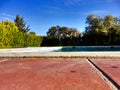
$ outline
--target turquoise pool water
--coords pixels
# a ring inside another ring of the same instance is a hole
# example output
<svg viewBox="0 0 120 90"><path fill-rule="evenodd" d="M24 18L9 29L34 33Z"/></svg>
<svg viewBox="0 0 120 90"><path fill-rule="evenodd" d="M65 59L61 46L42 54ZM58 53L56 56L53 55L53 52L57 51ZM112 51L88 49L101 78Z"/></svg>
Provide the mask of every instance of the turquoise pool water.
<svg viewBox="0 0 120 90"><path fill-rule="evenodd" d="M54 51L57 52L90 52L88 51L92 52L99 51L97 52L102 51L102 52L111 51L116 52L120 51L120 46L69 46L67 47L62 47L61 49L57 50Z"/></svg>

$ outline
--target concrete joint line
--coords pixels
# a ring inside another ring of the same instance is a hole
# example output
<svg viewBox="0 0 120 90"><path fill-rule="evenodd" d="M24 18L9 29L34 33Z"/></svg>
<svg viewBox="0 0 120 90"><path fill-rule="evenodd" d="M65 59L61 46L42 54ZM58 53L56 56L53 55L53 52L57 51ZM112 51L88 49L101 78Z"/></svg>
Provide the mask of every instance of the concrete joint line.
<svg viewBox="0 0 120 90"><path fill-rule="evenodd" d="M5 60L0 60L0 63L3 62L7 61L9 59L3 59Z"/></svg>
<svg viewBox="0 0 120 90"><path fill-rule="evenodd" d="M93 61L88 58L87 57L88 61L87 59L88 62L95 70L100 76L104 81L105 79L105 82L109 85L112 90L120 90L120 86L107 74L102 70L95 64L94 63Z"/></svg>

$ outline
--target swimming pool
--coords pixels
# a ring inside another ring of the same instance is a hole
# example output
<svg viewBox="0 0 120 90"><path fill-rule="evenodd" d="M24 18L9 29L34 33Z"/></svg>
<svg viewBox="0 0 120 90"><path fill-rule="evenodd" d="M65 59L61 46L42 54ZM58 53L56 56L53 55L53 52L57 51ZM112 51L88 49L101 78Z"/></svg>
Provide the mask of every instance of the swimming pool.
<svg viewBox="0 0 120 90"><path fill-rule="evenodd" d="M61 49L57 50L54 51L57 52L90 52L88 51L92 52L96 52L94 51L100 52L98 51L102 52L100 51L104 52L108 51L106 52L111 51L116 52L120 51L120 46L69 46L67 47L62 47Z"/></svg>
<svg viewBox="0 0 120 90"><path fill-rule="evenodd" d="M29 48L31 47L27 48L22 48L8 49L0 49L0 52L119 52L120 50L120 46L66 46L62 47L33 47Z"/></svg>

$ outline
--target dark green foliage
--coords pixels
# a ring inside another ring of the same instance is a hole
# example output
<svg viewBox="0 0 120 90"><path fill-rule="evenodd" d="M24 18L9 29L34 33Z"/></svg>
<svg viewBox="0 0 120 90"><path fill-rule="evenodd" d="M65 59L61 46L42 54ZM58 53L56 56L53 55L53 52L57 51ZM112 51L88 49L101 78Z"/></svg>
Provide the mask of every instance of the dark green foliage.
<svg viewBox="0 0 120 90"><path fill-rule="evenodd" d="M86 29L83 35L82 40L83 45L120 45L120 23L119 18L115 17L111 16L113 15L108 15L103 18L102 18L99 16L94 15L90 15L87 17L87 21L86 21L88 25L86 28Z"/></svg>
<svg viewBox="0 0 120 90"><path fill-rule="evenodd" d="M29 34L33 34L36 35L36 33L34 32L29 32Z"/></svg>
<svg viewBox="0 0 120 90"><path fill-rule="evenodd" d="M43 37L43 40L41 46L79 46L80 44L80 37L74 37L70 38L68 37L62 38L59 40L58 38L50 36L45 36L47 37Z"/></svg>
<svg viewBox="0 0 120 90"><path fill-rule="evenodd" d="M32 33L31 33L27 35L27 46L30 47L40 47L42 42L42 40L43 38Z"/></svg>
<svg viewBox="0 0 120 90"><path fill-rule="evenodd" d="M56 26L51 27L47 33L47 37L45 37L43 41L44 41L46 47L47 46L59 45L62 46L69 46L86 45L120 45L120 19L117 17L113 17L112 15L108 15L104 17L97 16L93 14L89 15L86 19L87 27L86 27L84 32L83 33L81 37L81 35L76 29L72 28ZM53 40L56 38L57 41ZM56 42L53 42L54 41ZM44 44L43 45L44 47Z"/></svg>
<svg viewBox="0 0 120 90"><path fill-rule="evenodd" d="M62 38L61 41L61 45L64 46L79 46L80 44L80 37L71 37L73 38L65 37L67 38Z"/></svg>
<svg viewBox="0 0 120 90"><path fill-rule="evenodd" d="M50 36L47 36L43 37L43 42L42 40L41 46L59 46L60 42L59 44L59 39L58 39L55 37Z"/></svg>
<svg viewBox="0 0 120 90"><path fill-rule="evenodd" d="M77 30L76 28L69 28L64 26L62 27L58 26L54 26L52 27L51 27L47 33L47 36L55 37L59 39L68 37L72 38L70 37L78 37L80 34Z"/></svg>
<svg viewBox="0 0 120 90"><path fill-rule="evenodd" d="M74 28L62 27L58 26L54 26L52 27L51 27L47 33L47 37L44 37L43 41L42 46L73 46L81 44L80 43L80 38L81 34L77 31L78 30Z"/></svg>
<svg viewBox="0 0 120 90"><path fill-rule="evenodd" d="M95 34L89 34L85 35L85 33L82 38L82 45L88 45L86 46L91 45L108 45L108 36L102 33L96 34L98 33L93 33Z"/></svg>
<svg viewBox="0 0 120 90"><path fill-rule="evenodd" d="M87 45L120 45L120 19L117 17L113 17L112 15L108 15L102 18L102 17L94 15L89 15L86 19L87 26L82 34L77 31L77 29L73 28L64 27L58 26L54 26L49 29L47 33L47 36L42 37L35 34L37 33L33 32L27 32L30 30L28 25L26 28L26 24L23 18L22 18L18 15L17 14L15 21L15 23L10 21L1 21L0 24L0 48L4 48L19 47L31 47L48 46L70 46Z"/></svg>
<svg viewBox="0 0 120 90"><path fill-rule="evenodd" d="M14 21L16 26L18 27L19 31L24 32L22 33L26 33L30 30L29 26L26 26L26 22L25 22L23 17L21 17L18 15L16 15L16 17Z"/></svg>

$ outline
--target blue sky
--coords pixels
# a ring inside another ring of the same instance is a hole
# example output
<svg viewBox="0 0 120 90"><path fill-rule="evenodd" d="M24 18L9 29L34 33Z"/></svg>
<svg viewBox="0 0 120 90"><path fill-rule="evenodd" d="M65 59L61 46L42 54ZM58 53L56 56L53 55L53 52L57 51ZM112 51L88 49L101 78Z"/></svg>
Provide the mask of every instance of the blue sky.
<svg viewBox="0 0 120 90"><path fill-rule="evenodd" d="M57 26L55 25L65 26L73 28L77 28L78 31L83 32L86 25L85 23L86 19L86 17L90 14L94 14L100 16L104 16L110 14L111 14L118 17L120 16L120 0L0 0L0 20L6 20L4 19L12 20L15 18L16 14L18 14L23 17L27 23L27 25L30 25L31 31L36 32L36 34L41 35L46 35L46 33L51 26Z"/></svg>

